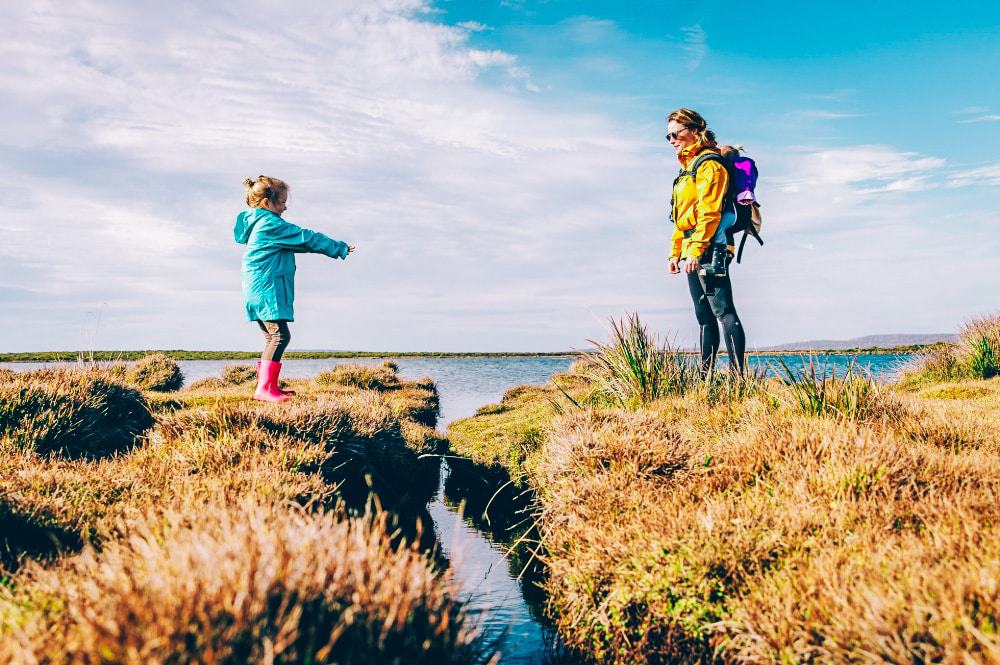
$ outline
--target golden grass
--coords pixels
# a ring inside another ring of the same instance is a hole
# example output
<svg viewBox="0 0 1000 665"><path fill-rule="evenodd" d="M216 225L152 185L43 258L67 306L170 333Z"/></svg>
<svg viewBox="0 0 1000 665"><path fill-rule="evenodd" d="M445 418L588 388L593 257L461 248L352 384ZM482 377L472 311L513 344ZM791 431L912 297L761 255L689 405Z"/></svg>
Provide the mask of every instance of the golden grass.
<svg viewBox="0 0 1000 665"><path fill-rule="evenodd" d="M135 389L122 383L113 373L98 369L87 371L47 369L20 374L12 373L0 377L0 446L12 446L35 451L42 454L54 453L74 457L99 457L134 446L139 436L151 427L154 422L144 397Z"/></svg>
<svg viewBox="0 0 1000 665"><path fill-rule="evenodd" d="M449 448L455 453L468 458L479 465L503 471L518 484L523 484L526 478L525 460L542 442L544 429L561 408L573 408L562 391L583 398L580 389L584 382L572 369L570 373L553 376L553 382L545 386L520 386L506 391L499 404L482 406L474 417L454 421L448 427Z"/></svg>
<svg viewBox="0 0 1000 665"><path fill-rule="evenodd" d="M459 663L472 661L474 641L450 587L442 582L427 557L411 545L393 544L386 514L350 519L333 512L310 512L286 504L246 499L233 504L210 502L196 515L187 510L155 511L122 523L120 538L46 568L33 563L19 574L16 589L0 593L0 625L6 624L0 661L54 663L358 663Z"/></svg>
<svg viewBox="0 0 1000 665"><path fill-rule="evenodd" d="M444 443L432 430L439 405L433 383L397 381L390 392L304 381L293 382L300 395L284 405L251 401L252 386L194 387L180 391L146 394L157 423L135 446L110 456L79 458L40 453L31 428L10 419L0 422L0 569L6 563L9 573L0 589L0 662L50 663L243 662L470 662L473 640L450 585L402 534L420 535L420 523L391 522L388 513L360 514L372 489L379 492L378 506L421 507L434 490L437 475L418 455L442 451ZM91 386L106 370L76 370L70 383ZM85 402L90 394L78 391L73 396Z"/></svg>
<svg viewBox="0 0 1000 665"><path fill-rule="evenodd" d="M794 387L771 379L746 389L720 391L709 383L633 410L595 406L558 413L550 404L553 387L527 389L459 426L462 437L475 433L494 437L478 460L521 446L523 453L510 468L525 473L539 500L538 526L546 551L550 613L569 645L602 662L629 663L666 662L981 662L1000 658L1000 378L926 386L916 394L881 386L829 386L832 391L851 390L843 408L804 409ZM537 439L523 437L525 421L537 430Z"/></svg>
<svg viewBox="0 0 1000 665"><path fill-rule="evenodd" d="M124 378L130 383L143 390L158 391L170 391L179 389L183 385L184 378L177 362L161 353L155 353L144 356L133 364L124 369Z"/></svg>
<svg viewBox="0 0 1000 665"><path fill-rule="evenodd" d="M956 342L935 347L904 373L899 383L903 387L911 389L934 383L966 379L989 379L1000 375L1000 313L978 317L970 320L959 330Z"/></svg>

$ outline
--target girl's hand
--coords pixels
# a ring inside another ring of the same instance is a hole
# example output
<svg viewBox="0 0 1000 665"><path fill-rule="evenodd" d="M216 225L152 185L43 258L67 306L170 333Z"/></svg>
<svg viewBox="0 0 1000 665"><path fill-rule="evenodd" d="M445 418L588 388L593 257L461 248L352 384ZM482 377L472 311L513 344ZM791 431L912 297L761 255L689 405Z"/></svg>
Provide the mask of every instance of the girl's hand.
<svg viewBox="0 0 1000 665"><path fill-rule="evenodd" d="M348 245L348 254L350 254L354 252L355 250L355 246Z"/></svg>
<svg viewBox="0 0 1000 665"><path fill-rule="evenodd" d="M671 257L668 262L668 269L671 274L676 274L680 273L679 261L676 257Z"/></svg>
<svg viewBox="0 0 1000 665"><path fill-rule="evenodd" d="M685 265L685 272L688 274L696 273L701 270L701 265L697 260L692 258L687 258Z"/></svg>

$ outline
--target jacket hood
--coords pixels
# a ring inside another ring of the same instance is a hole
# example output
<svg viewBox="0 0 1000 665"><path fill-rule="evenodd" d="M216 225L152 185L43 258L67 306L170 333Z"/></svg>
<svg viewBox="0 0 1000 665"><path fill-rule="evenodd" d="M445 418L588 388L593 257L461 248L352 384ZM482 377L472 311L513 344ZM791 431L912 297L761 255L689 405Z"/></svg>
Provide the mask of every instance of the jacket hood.
<svg viewBox="0 0 1000 665"><path fill-rule="evenodd" d="M246 244L257 221L266 216L273 214L266 210L261 208L244 210L237 215L236 222L234 229L234 239L239 244Z"/></svg>

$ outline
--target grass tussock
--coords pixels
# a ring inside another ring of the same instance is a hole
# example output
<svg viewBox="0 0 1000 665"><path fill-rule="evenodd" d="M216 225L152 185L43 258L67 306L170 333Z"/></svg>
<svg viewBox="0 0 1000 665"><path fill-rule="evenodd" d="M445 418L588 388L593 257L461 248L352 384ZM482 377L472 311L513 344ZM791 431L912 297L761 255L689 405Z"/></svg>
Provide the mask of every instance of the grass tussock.
<svg viewBox="0 0 1000 665"><path fill-rule="evenodd" d="M842 377L837 377L834 370L811 355L797 372L782 361L781 365L787 386L799 410L806 415L825 416L868 422L898 421L906 416L906 407L890 390L865 373L857 370L853 365L849 366Z"/></svg>
<svg viewBox="0 0 1000 665"><path fill-rule="evenodd" d="M415 511L389 525L386 514L362 516L373 489L381 494L375 505L419 509L433 492L436 470L423 467L418 455L444 446L432 429L438 399L432 383L396 381L399 388L383 393L340 385L317 387L312 380L295 382L299 397L281 405L252 402L246 385L205 385L167 393L139 393L132 387L114 384L139 401L148 423L157 422L135 445L108 457L52 455L34 444L42 440L61 450L80 436L80 418L66 427L40 430L38 420L4 419L21 425L4 432L0 447L0 564L6 571L0 595L0 662L471 662L469 633L446 581L432 569L431 559L409 544L421 536L420 518ZM2 380L2 389L23 397L29 385L49 396L67 394L93 400L120 371L102 370L21 374ZM52 399L30 402L54 408ZM34 445L19 445L19 433Z"/></svg>
<svg viewBox="0 0 1000 665"><path fill-rule="evenodd" d="M320 386L331 386L335 385L382 391L397 389L400 384L397 374L398 366L391 361L386 361L377 366L373 366L354 364L346 364L338 365L329 370L318 375L314 380Z"/></svg>
<svg viewBox="0 0 1000 665"><path fill-rule="evenodd" d="M905 372L900 382L903 387L916 388L926 384L967 379L990 379L1000 375L1000 314L992 314L972 319L959 330L958 338L955 344L937 346L921 358L917 365Z"/></svg>
<svg viewBox="0 0 1000 665"><path fill-rule="evenodd" d="M965 379L925 386L915 394L853 372L837 377L816 364L776 380L759 376L710 378L653 399L608 399L595 388L593 359L575 368L580 383L562 399L564 408L552 408L559 384L515 389L504 401L453 427L453 440L493 437L485 451L461 442L483 460L521 446L515 466L538 496L537 523L548 571L549 612L568 645L603 663L686 662L991 662L1000 659L1000 501L1000 379ZM528 421L536 434L523 436Z"/></svg>
<svg viewBox="0 0 1000 665"><path fill-rule="evenodd" d="M481 466L506 474L518 484L523 485L527 478L525 464L531 455L542 443L546 426L561 410L571 404L567 399L584 402L592 391L590 385L575 372L555 376L551 385L543 386L521 386L507 390L499 404L482 406L474 417L454 421L448 427L448 437L451 450Z"/></svg>
<svg viewBox="0 0 1000 665"><path fill-rule="evenodd" d="M247 500L234 504L209 503L198 517L181 510L140 516L122 527L122 537L97 550L89 549L48 569L34 565L21 572L15 590L1 590L0 608L6 605L6 633L0 659L50 663L251 662L292 663L460 663L473 661L474 638L451 589L439 579L428 558L411 545L395 543L386 516L351 518L332 512L309 512L282 504Z"/></svg>
<svg viewBox="0 0 1000 665"><path fill-rule="evenodd" d="M172 391L180 389L184 381L183 375L177 362L161 353L157 353L142 357L124 371L126 380L142 390L155 391Z"/></svg>
<svg viewBox="0 0 1000 665"><path fill-rule="evenodd" d="M0 444L43 454L58 454L71 457L101 457L133 447L154 422L142 393L118 380L110 371L98 368L77 368L73 369L49 369L23 373L13 373L0 380Z"/></svg>
<svg viewBox="0 0 1000 665"><path fill-rule="evenodd" d="M257 369L254 365L246 364L240 364L238 365L231 365L224 367L221 373L221 380L226 385L240 385L249 384L257 381L258 375Z"/></svg>
<svg viewBox="0 0 1000 665"><path fill-rule="evenodd" d="M320 393L278 406L231 398L228 387L214 404L199 392L196 405L162 411L147 444L105 460L59 460L12 447L2 455L7 473L0 475L0 512L29 527L68 534L70 542L103 541L115 537L115 523L151 504L198 505L210 496L237 497L249 493L305 503L311 501L332 504L341 499L360 509L373 489L378 492L384 505L421 505L433 494L435 473L418 455L442 453L445 445L432 429L402 416L381 393L353 390L335 394Z"/></svg>
<svg viewBox="0 0 1000 665"><path fill-rule="evenodd" d="M655 335L651 335L635 313L620 321L612 321L612 339L608 344L591 340L597 350L586 355L582 366L598 394L623 407L636 407L670 394L682 394L700 383L700 375L697 363L692 357L666 343L660 344Z"/></svg>

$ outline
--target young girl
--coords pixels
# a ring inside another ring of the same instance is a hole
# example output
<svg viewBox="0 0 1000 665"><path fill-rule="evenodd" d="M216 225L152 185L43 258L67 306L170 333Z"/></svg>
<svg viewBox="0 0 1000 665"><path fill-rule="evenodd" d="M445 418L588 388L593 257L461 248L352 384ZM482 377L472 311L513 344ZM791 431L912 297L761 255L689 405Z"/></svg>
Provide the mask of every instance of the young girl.
<svg viewBox="0 0 1000 665"><path fill-rule="evenodd" d="M242 287L246 312L249 320L258 324L266 341L258 368L258 381L253 399L272 402L286 401L293 391L282 391L279 386L280 360L290 340L288 322L293 321L295 253L321 253L333 258L345 259L355 248L317 232L301 228L284 220L281 215L286 209L288 185L279 179L261 175L257 179L245 179L246 201L250 208L237 216L234 234L237 243L248 245L242 260Z"/></svg>

